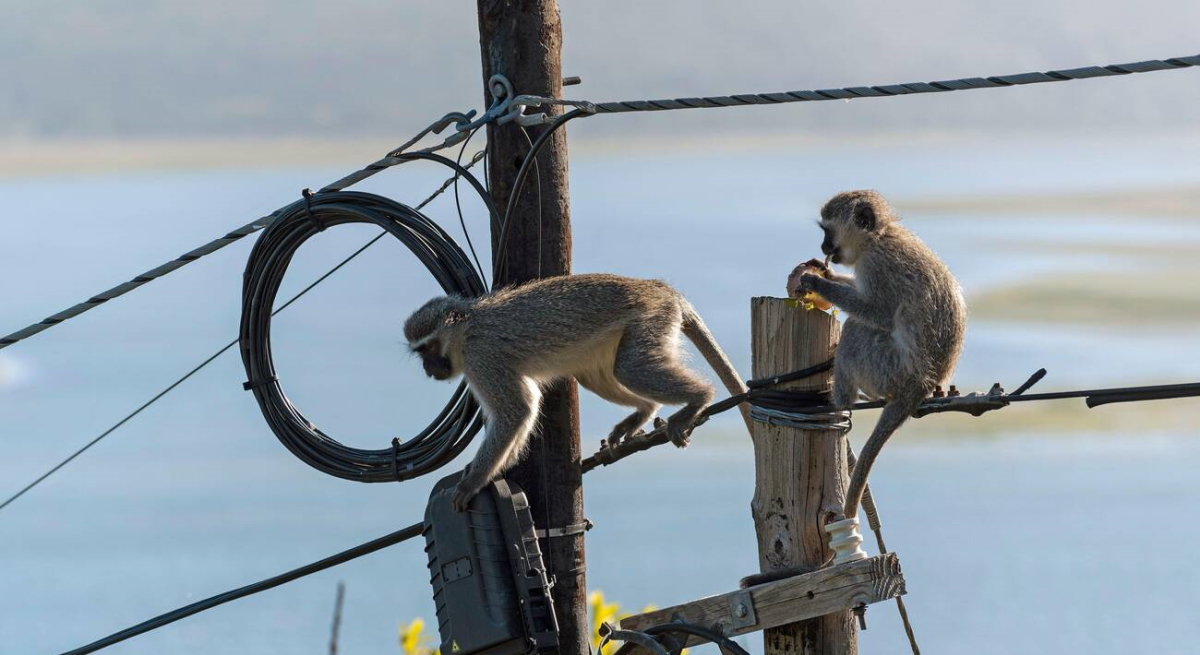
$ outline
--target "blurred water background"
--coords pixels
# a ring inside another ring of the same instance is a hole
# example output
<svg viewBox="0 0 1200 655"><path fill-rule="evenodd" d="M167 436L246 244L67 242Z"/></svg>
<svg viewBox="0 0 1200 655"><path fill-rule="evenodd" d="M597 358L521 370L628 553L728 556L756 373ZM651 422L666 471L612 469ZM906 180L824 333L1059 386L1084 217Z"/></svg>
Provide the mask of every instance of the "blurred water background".
<svg viewBox="0 0 1200 655"><path fill-rule="evenodd" d="M871 186L894 198L908 225L930 243L956 271L972 303L973 323L956 381L963 389L984 389L996 380L1012 388L1039 366L1050 369L1043 390L1195 380L1200 353L1195 321L1157 308L1141 285L1174 276L1195 287L1200 228L1180 216L1094 211L1045 213L970 205L971 198L1200 184L1194 142L1113 139L1104 141L1020 139L780 148L730 146L612 153L581 147L571 166L576 269L669 279L691 298L744 374L749 372L749 297L781 294L790 267L818 252L817 208L835 190ZM930 652L1187 652L1200 630L1189 600L1200 574L1183 556L1200 538L1192 517L1200 505L1200 453L1194 400L1082 410L1080 401L1010 408L981 418L937 417L911 423L882 457L874 481L892 547L902 554L917 633ZM360 485L326 477L294 460L266 429L232 351L0 516L0 653L55 653L169 609L296 566L418 520L434 476L398 485ZM296 164L284 167L74 175L0 180L8 231L0 247L0 325L13 329L290 201L300 188L334 179L345 167ZM251 238L159 282L1 353L0 417L4 438L0 491L6 496L236 335L242 269ZM750 441L725 416L698 433L693 449L647 453L588 476L589 584L629 607L671 604L732 588L757 562L749 508L753 479ZM421 429L451 388L426 380L401 346L400 325L407 311L437 291L431 279L398 244L384 240L275 320L275 354L284 388L299 408L325 431L350 444L377 447ZM348 585L342 652L393 652L399 621L434 613L418 540L173 625L112 649L113 653L324 652L336 581ZM298 289L375 233L365 226L344 226L306 244L288 273L284 295ZM440 170L415 166L381 175L361 187L414 203L444 178ZM890 605L872 608L862 652L904 653L903 635ZM1088 280L1096 320L1056 311L1059 279ZM622 412L582 392L584 437L589 450ZM459 236L452 194L431 204L428 212ZM482 212L467 200L466 221L477 243L487 243ZM1196 310L1195 291L1179 303Z"/></svg>
<svg viewBox="0 0 1200 655"><path fill-rule="evenodd" d="M881 190L960 277L973 319L956 381L963 390L1016 385L1041 366L1050 370L1039 390L1197 381L1200 357L1200 87L1194 70L996 90L842 102L594 118L570 124L575 270L666 278L690 297L744 375L749 375L749 297L782 294L787 272L819 251L818 208L835 191L867 187ZM380 156L437 116L482 102L475 3L290 0L1 1L0 144L0 333L17 329L244 224ZM1200 633L1193 597L1200 571L1188 555L1200 543L1199 402L1181 400L1086 409L1078 400L1019 405L978 418L939 415L910 423L888 447L872 476L891 546L902 555L915 629L927 653L1192 653ZM361 485L326 477L295 460L266 429L233 350L0 515L0 655L58 653L168 610L326 556L418 520L435 475L398 485ZM564 74L584 77L567 95L597 101L881 84L1194 55L1200 8L1194 0L1014 0L1004 3L634 0L562 1ZM7 497L235 337L248 240L0 354L0 497ZM727 415L702 428L687 451L662 448L588 475L588 581L624 607L663 606L732 589L758 562L749 510L753 477L750 441ZM438 289L412 256L385 239L275 319L275 359L286 392L309 419L347 444L376 448L421 430L452 389L425 379L401 345L401 320ZM421 543L416 540L112 647L113 655L325 653L337 581L348 584L341 653L397 653L397 626L433 611ZM372 228L344 225L303 246L283 285L286 298L375 235ZM443 171L418 162L358 186L415 205L444 179ZM908 652L893 607L872 607L861 653ZM583 393L584 441L589 451L623 412ZM460 239L453 197L447 193L426 210ZM480 208L465 195L465 221L477 245L489 242Z"/></svg>

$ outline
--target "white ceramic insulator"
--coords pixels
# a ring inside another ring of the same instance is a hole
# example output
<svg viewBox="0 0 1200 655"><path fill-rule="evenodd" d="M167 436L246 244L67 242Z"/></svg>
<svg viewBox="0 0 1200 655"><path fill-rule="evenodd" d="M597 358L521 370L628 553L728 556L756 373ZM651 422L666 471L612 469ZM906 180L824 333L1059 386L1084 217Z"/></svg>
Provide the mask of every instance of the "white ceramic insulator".
<svg viewBox="0 0 1200 655"><path fill-rule="evenodd" d="M824 529L830 534L830 546L834 551L834 564L838 565L868 558L867 554L861 547L863 539L859 530L859 521L856 517L827 524Z"/></svg>

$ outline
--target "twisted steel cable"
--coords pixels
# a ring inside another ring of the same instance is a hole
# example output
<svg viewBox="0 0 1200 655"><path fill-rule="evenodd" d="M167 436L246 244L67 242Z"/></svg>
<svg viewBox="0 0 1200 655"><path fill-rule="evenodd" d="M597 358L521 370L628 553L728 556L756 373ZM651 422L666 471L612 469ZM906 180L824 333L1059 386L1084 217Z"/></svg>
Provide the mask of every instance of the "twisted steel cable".
<svg viewBox="0 0 1200 655"><path fill-rule="evenodd" d="M245 272L240 340L243 361L248 378L247 389L252 390L265 418L275 435L294 455L316 469L336 477L363 482L405 481L440 467L461 452L483 425L478 405L463 383L457 388L447 405L422 432L407 441L393 440L391 449L367 450L345 446L313 425L287 398L276 375L270 347L271 309L292 256L304 242L326 228L347 223L374 223L405 245L427 268L447 294L479 296L488 288L469 258L449 234L417 210L373 194L345 191L314 194L283 209L276 221L263 231L249 258ZM433 160L455 169L480 195L497 225L499 218L491 199L476 178L449 159L426 153L409 153L399 159L423 158Z"/></svg>
<svg viewBox="0 0 1200 655"><path fill-rule="evenodd" d="M1200 55L1128 63L985 77L972 77L938 81L794 91L685 98L588 103L587 108L590 113L601 114L760 105L881 97L1007 87L1032 84L1057 82L1190 68L1200 65Z"/></svg>
<svg viewBox="0 0 1200 655"><path fill-rule="evenodd" d="M760 105L893 96L1015 86L1182 69L1200 66L1200 54L1166 59L986 77L971 77L939 81L778 92L651 100L636 100L594 103L533 96L520 96L514 100L518 106L566 105L575 107L583 115ZM224 236L58 313L0 338L0 350L118 297L260 230L277 218L278 211L230 232ZM440 130L454 120L468 120L470 116L450 113L389 155L322 188L321 193L340 191L396 164L396 155L428 133ZM453 138L419 152L432 152L458 142ZM500 117L490 109L486 121Z"/></svg>

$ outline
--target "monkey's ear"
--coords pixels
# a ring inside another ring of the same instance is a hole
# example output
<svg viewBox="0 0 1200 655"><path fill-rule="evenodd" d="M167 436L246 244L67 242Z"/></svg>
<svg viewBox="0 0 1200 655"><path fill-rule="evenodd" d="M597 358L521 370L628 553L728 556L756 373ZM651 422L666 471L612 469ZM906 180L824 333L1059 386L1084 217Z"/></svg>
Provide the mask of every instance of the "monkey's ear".
<svg viewBox="0 0 1200 655"><path fill-rule="evenodd" d="M865 231L872 231L876 228L877 222L877 217L874 208L870 203L865 202L861 202L856 204L853 210L853 219L855 224L861 229Z"/></svg>

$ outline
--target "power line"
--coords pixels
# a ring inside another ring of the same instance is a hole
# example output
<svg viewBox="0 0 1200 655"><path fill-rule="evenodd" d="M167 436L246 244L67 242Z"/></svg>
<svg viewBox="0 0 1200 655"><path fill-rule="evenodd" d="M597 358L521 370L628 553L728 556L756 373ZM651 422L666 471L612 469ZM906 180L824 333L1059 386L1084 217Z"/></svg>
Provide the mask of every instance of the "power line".
<svg viewBox="0 0 1200 655"><path fill-rule="evenodd" d="M499 95L484 117L474 122L469 121L473 114L448 114L389 155L321 189L322 193L343 190L400 162L395 156L429 133L439 132L452 123L457 123L460 134L488 121L509 118L500 116L511 105L518 113L524 107L567 105L579 108L585 115L778 104L895 96L1017 86L1182 69L1200 66L1200 54L1166 59L996 76L959 78L939 81L778 92L650 100L632 100L596 103L523 95L510 100ZM278 211L250 223L162 265L47 318L0 338L0 350L81 314L197 260L269 225L278 215ZM550 115L515 115L517 122L523 125L552 121ZM437 145L417 152L432 152L458 143L461 139L456 135Z"/></svg>
<svg viewBox="0 0 1200 655"><path fill-rule="evenodd" d="M516 97L511 104L520 107L535 107L554 104L574 106L590 114L607 114L705 108L714 108L858 99L1007 87L1183 69L1200 66L1200 55L1128 63L983 77L971 77L937 81L791 91L666 99L632 100L593 103L524 95ZM517 118L521 124L532 124L541 121L534 114Z"/></svg>
<svg viewBox="0 0 1200 655"><path fill-rule="evenodd" d="M235 242L272 224L287 208L285 207L249 223L161 265L136 276L130 280L93 296L87 300L0 338L0 350L5 348L82 314L98 306L132 291L154 280L165 276L190 263L212 254ZM473 111L468 114L454 113L448 114L426 128L402 146L389 152L387 156L337 181L322 188L321 192L341 191L378 173L391 167L412 160L396 157L428 134L440 132L453 123L457 123L460 131L440 143L413 153L430 153L449 147L469 138L479 127L470 121ZM491 109L482 121L495 119Z"/></svg>
<svg viewBox="0 0 1200 655"><path fill-rule="evenodd" d="M163 614L82 647L67 652L62 655L86 655L193 615L229 602L264 591L352 560L413 538L423 533L424 523L417 523L318 561L270 578L241 587L191 604Z"/></svg>

